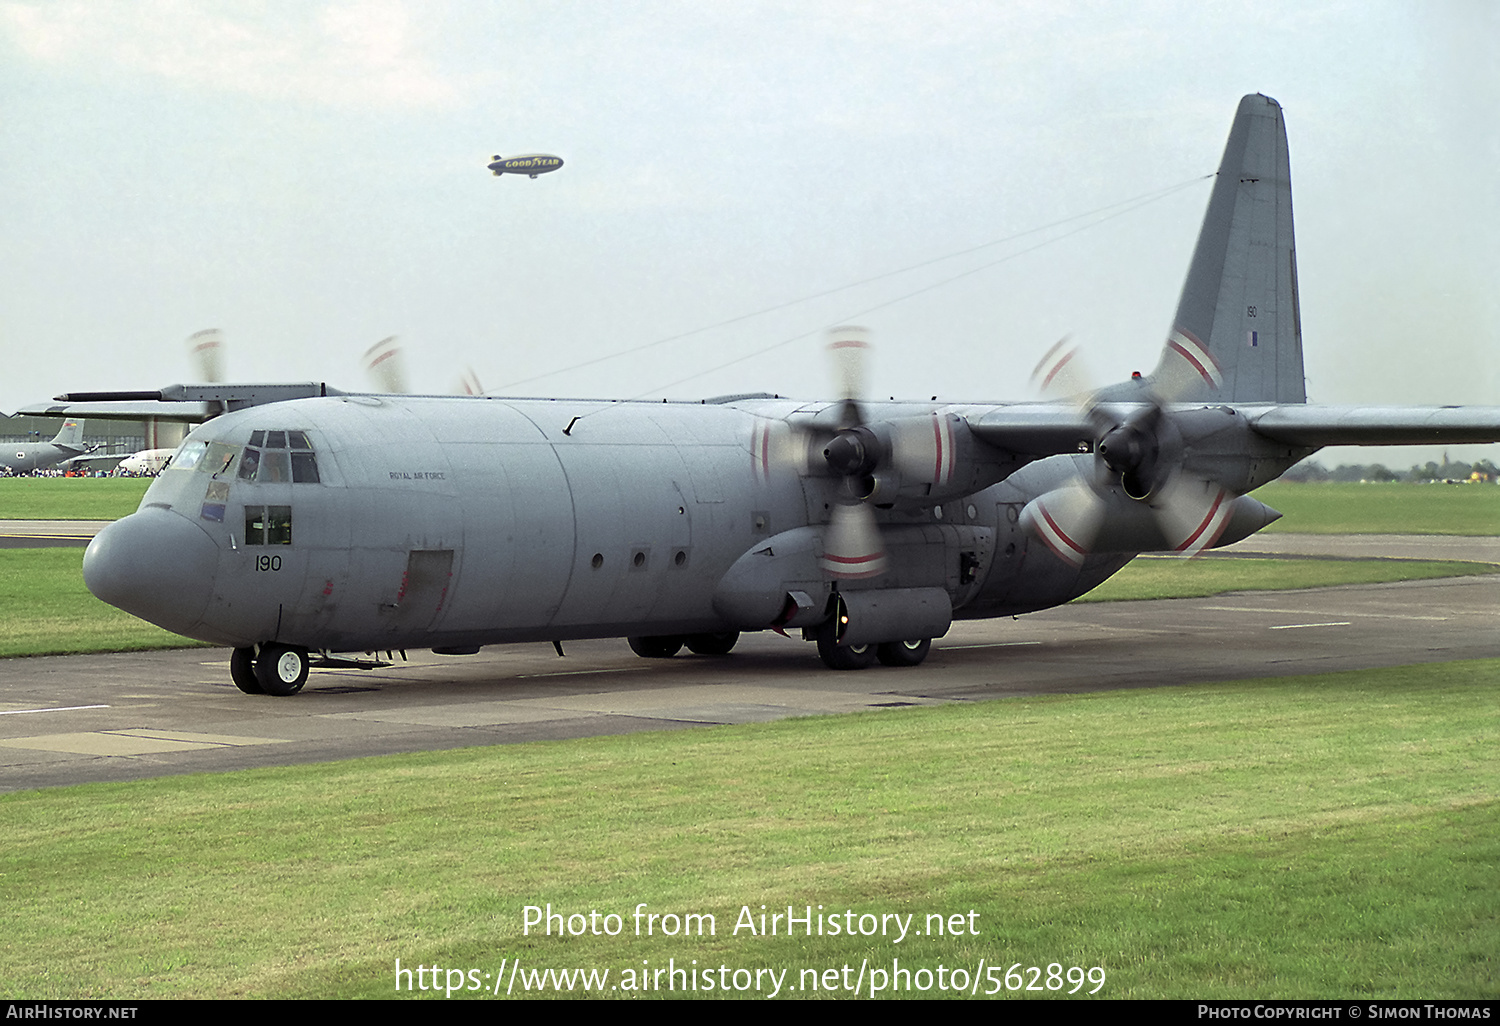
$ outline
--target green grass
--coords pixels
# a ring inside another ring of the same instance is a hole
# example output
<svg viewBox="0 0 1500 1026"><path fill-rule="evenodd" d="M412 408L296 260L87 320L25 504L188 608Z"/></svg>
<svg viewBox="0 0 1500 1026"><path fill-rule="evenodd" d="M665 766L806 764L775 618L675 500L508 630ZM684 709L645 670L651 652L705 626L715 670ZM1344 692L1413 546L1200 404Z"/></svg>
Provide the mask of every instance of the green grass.
<svg viewBox="0 0 1500 1026"><path fill-rule="evenodd" d="M1259 559L1205 556L1194 559L1149 555L1138 557L1112 578L1077 601L1089 602L1209 596L1234 591L1282 590L1464 576L1500 572L1500 567L1485 563L1446 561L1395 560Z"/></svg>
<svg viewBox="0 0 1500 1026"><path fill-rule="evenodd" d="M1500 992L1500 660L1154 690L1031 698L734 727L498 747L0 795L1 992L13 997L393 997L395 963L492 971L519 955L525 967L632 969L678 963L791 971L900 962L909 969L1023 963L1105 967L1104 997L1489 997ZM917 915L977 912L978 937L911 937L900 945L867 938L733 936L741 906ZM522 936L522 907L549 904L562 913L617 912L628 925L620 937ZM714 938L633 937L630 914L641 901L652 911L716 915Z"/></svg>
<svg viewBox="0 0 1500 1026"><path fill-rule="evenodd" d="M83 548L46 548L36 549L0 550L0 610L4 611L5 630L0 633L0 656L32 655L186 647L198 644L138 619L95 598L84 585L82 574Z"/></svg>
<svg viewBox="0 0 1500 1026"><path fill-rule="evenodd" d="M0 478L0 519L117 520L135 511L151 481L147 478L28 478Z"/></svg>
<svg viewBox="0 0 1500 1026"><path fill-rule="evenodd" d="M1273 483L1256 490L1255 497L1283 513L1283 518L1265 529L1270 532L1348 534L1432 534L1478 536L1500 535L1500 488L1492 485L1362 484L1299 484Z"/></svg>

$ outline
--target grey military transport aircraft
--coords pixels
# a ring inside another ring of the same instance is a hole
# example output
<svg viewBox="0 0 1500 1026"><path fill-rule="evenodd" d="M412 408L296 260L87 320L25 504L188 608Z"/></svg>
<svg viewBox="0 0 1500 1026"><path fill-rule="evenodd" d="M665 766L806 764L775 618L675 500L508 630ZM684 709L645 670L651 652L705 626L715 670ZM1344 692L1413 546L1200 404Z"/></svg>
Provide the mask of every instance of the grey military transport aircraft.
<svg viewBox="0 0 1500 1026"><path fill-rule="evenodd" d="M321 384L173 386L160 392L61 396L53 413L75 412L82 400L226 411L194 429L133 514L105 528L86 550L84 580L99 598L174 632L234 649L230 674L244 692L291 696L304 686L311 663L335 654L418 648L460 655L490 644L624 636L641 657L727 653L743 631L799 629L832 669L918 665L953 620L1014 615L1052 607L1087 593L1143 551L1196 552L1244 538L1280 515L1247 494L1324 445L1500 441L1500 407L1329 407L1305 403L1287 144L1280 105L1255 94L1240 101L1169 338L1154 372L1074 401L960 405L862 402L851 384L838 401L799 402L766 395L656 403L346 394ZM1072 355L1064 348L1043 361L1042 378L1063 381ZM857 331L838 331L833 350L856 357L865 344Z"/></svg>
<svg viewBox="0 0 1500 1026"><path fill-rule="evenodd" d="M0 443L0 466L16 474L23 474L56 466L91 452L96 447L83 444L83 420L68 418L50 442L38 442Z"/></svg>

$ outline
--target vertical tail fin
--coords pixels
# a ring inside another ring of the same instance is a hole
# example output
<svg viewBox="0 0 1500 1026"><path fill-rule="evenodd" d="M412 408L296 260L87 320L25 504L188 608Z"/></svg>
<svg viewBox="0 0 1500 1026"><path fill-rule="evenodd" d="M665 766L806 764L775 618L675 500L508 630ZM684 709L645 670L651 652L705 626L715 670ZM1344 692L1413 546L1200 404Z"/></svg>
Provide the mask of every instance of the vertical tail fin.
<svg viewBox="0 0 1500 1026"><path fill-rule="evenodd" d="M1215 365L1172 398L1189 401L1302 403L1306 401L1293 227L1288 147L1281 108L1275 100L1257 93L1242 98L1228 139L1163 359L1154 376L1160 381L1171 373L1170 363L1186 353L1192 361Z"/></svg>
<svg viewBox="0 0 1500 1026"><path fill-rule="evenodd" d="M70 418L64 421L63 425L52 441L56 445L79 447L83 444L84 421Z"/></svg>

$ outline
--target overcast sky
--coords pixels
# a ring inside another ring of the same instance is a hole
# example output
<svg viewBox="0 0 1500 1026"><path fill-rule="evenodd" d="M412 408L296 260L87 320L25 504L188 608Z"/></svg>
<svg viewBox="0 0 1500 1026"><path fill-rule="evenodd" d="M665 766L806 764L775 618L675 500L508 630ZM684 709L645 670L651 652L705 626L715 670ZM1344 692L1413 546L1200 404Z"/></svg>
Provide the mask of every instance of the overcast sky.
<svg viewBox="0 0 1500 1026"><path fill-rule="evenodd" d="M1065 333L1085 346L1101 379L1150 369L1172 314L1229 124L1241 94L1262 91L1283 103L1290 139L1308 389L1314 402L1500 404L1500 69L1500 5L1475 2L882 2L632 3L0 0L0 354L0 411L83 388L148 388L193 378L184 339L203 327L224 330L232 380L325 380L341 388L369 388L359 358L379 338L400 335L413 389L448 392L468 365L489 390L515 394L690 397L763 390L813 398L831 393L820 329L852 321L869 326L878 347L870 376L877 395L975 400L1030 398L1026 379L1043 350ZM487 173L489 156L539 151L564 157L563 169L535 180ZM820 293L967 250L972 252L817 298ZM1453 451L1495 459L1497 446Z"/></svg>

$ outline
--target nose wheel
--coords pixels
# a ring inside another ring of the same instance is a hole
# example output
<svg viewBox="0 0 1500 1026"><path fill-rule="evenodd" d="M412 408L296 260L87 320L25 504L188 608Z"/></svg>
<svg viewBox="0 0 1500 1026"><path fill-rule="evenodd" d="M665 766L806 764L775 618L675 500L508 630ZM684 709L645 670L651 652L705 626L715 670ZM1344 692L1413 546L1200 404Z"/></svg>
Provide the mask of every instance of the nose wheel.
<svg viewBox="0 0 1500 1026"><path fill-rule="evenodd" d="M234 649L230 661L230 672L232 680L241 691L247 694L265 694L256 674L254 660L254 649L250 647Z"/></svg>
<svg viewBox="0 0 1500 1026"><path fill-rule="evenodd" d="M284 697L296 694L305 685L309 670L309 653L305 648L268 643L260 646L258 652L250 647L235 649L230 658L231 678L240 690L248 694L267 694Z"/></svg>

